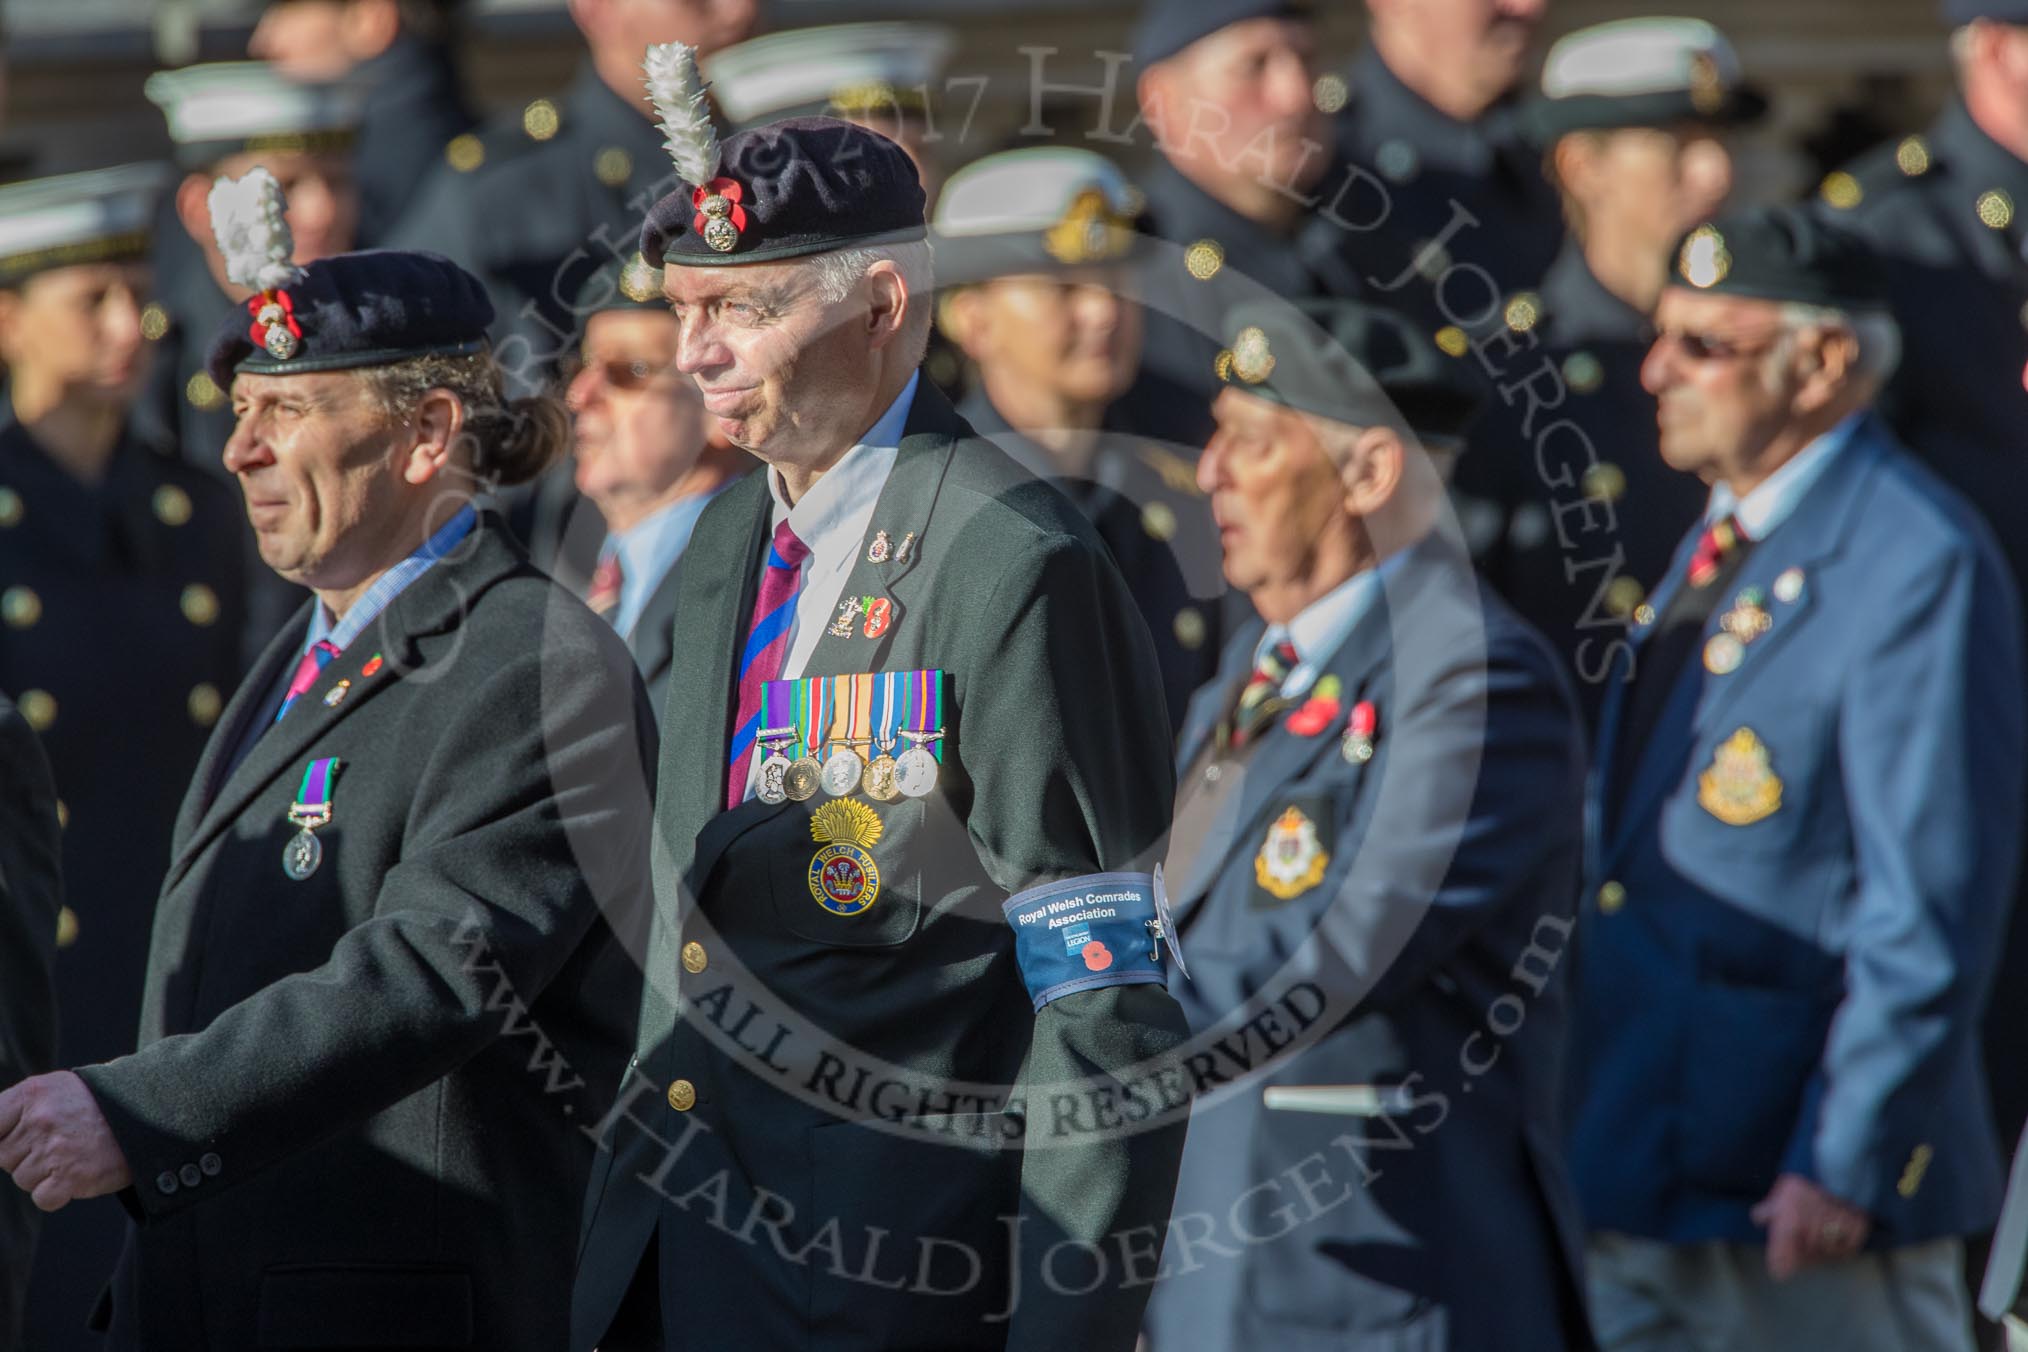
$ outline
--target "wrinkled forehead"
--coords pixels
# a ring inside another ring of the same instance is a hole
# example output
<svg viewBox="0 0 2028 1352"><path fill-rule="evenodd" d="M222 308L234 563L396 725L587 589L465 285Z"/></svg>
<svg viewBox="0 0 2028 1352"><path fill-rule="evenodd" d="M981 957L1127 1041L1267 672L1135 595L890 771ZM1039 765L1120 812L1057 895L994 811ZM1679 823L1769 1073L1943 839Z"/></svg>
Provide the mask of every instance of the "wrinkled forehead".
<svg viewBox="0 0 2028 1352"><path fill-rule="evenodd" d="M1654 317L1655 327L1665 331L1700 332L1760 328L1779 322L1782 308L1779 302L1733 295L1712 294L1681 286L1668 286L1663 292Z"/></svg>
<svg viewBox="0 0 2028 1352"><path fill-rule="evenodd" d="M738 265L686 266L672 262L664 265L663 294L672 304L696 305L731 299L758 300L787 303L815 294L818 265L813 257L779 262Z"/></svg>
<svg viewBox="0 0 2028 1352"><path fill-rule="evenodd" d="M323 404L338 402L364 388L366 368L284 374L235 373L230 388L230 397L237 404L285 399Z"/></svg>

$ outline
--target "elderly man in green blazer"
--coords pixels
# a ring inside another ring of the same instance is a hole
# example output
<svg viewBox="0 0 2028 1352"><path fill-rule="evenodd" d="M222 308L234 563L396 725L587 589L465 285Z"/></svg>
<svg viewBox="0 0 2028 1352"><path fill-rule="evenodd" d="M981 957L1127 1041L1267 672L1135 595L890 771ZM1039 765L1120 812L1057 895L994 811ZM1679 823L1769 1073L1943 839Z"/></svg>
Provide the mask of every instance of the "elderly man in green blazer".
<svg viewBox="0 0 2028 1352"><path fill-rule="evenodd" d="M657 800L656 910L632 1074L602 1123L577 1277L574 1348L1132 1349L1173 1196L1186 1104L1148 1070L1182 1041L1152 877L1172 790L1167 721L1151 639L1103 545L1069 502L979 439L917 369L930 330L923 197L913 166L892 142L831 118L791 119L714 141L684 50L652 49L648 71L683 182L651 211L641 242L679 321L678 359L727 437L766 464L706 508L689 547L677 609Z"/></svg>

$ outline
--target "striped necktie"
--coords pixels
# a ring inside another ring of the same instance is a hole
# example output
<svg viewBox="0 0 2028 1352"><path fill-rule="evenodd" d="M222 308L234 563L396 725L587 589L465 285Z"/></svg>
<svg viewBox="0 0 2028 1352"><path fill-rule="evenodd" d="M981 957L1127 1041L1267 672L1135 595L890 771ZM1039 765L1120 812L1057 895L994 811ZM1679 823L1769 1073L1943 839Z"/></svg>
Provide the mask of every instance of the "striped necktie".
<svg viewBox="0 0 2028 1352"><path fill-rule="evenodd" d="M1729 514L1723 518L1710 524L1699 538L1687 567L1687 580L1692 588L1703 588L1715 579L1728 556L1747 538L1734 515Z"/></svg>
<svg viewBox="0 0 2028 1352"><path fill-rule="evenodd" d="M1271 701L1298 662L1299 656L1292 642L1285 637L1260 655L1255 669L1240 693L1233 712L1228 718L1228 745L1236 749L1242 746L1268 722L1280 706Z"/></svg>
<svg viewBox="0 0 2028 1352"><path fill-rule="evenodd" d="M744 800L760 715L762 691L767 682L779 678L785 660L802 569L811 552L784 520L776 527L739 664L736 713L727 780L727 808L735 808Z"/></svg>
<svg viewBox="0 0 2028 1352"><path fill-rule="evenodd" d="M313 685L322 669L341 650L327 639L320 639L303 655L294 672L276 717L278 723L299 697Z"/></svg>
<svg viewBox="0 0 2028 1352"><path fill-rule="evenodd" d="M585 599L588 606L603 619L615 624L622 593L623 574L617 550L599 561L591 578Z"/></svg>

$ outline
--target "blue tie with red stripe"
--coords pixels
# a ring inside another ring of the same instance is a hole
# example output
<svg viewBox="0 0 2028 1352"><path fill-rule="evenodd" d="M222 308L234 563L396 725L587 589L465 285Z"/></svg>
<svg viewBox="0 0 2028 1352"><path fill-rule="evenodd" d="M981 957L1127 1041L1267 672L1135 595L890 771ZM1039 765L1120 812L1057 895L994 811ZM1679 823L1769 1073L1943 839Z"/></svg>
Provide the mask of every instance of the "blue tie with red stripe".
<svg viewBox="0 0 2028 1352"><path fill-rule="evenodd" d="M801 568L811 552L784 520L776 528L738 668L736 717L730 751L727 790L727 809L737 807L745 798L751 760L759 727L762 691L767 682L779 678L784 662L801 579Z"/></svg>

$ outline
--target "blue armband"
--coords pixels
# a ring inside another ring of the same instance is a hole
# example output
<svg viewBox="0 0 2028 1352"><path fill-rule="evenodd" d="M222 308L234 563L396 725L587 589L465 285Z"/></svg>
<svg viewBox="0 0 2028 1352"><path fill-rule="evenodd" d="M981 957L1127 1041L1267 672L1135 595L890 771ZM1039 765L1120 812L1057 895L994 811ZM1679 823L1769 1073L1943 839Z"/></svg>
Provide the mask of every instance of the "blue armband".
<svg viewBox="0 0 2028 1352"><path fill-rule="evenodd" d="M1163 928L1157 914L1153 879L1146 873L1115 872L1080 876L1028 889L1004 902L1003 913L1015 933L1017 962L1036 1011L1058 998L1078 991L1125 984L1166 983L1160 952Z"/></svg>

